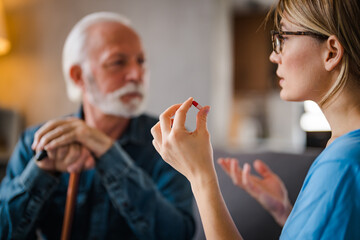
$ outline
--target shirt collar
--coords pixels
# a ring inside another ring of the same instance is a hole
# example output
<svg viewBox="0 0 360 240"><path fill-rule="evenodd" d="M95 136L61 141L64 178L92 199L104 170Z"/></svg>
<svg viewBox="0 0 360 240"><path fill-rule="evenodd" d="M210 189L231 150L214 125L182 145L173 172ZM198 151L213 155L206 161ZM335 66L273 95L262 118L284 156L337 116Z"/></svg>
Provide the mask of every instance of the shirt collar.
<svg viewBox="0 0 360 240"><path fill-rule="evenodd" d="M146 131L149 131L146 128L143 116L141 114L140 116L132 118L131 118L128 126L124 133L118 140L120 144L132 143L137 144L145 144L146 142Z"/></svg>

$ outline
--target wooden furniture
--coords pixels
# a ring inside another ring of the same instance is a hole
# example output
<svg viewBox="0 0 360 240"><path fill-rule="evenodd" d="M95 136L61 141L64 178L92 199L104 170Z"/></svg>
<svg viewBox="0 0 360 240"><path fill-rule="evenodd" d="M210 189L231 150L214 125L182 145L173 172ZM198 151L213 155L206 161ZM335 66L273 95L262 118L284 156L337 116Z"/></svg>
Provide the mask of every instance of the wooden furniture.
<svg viewBox="0 0 360 240"><path fill-rule="evenodd" d="M7 163L16 144L21 133L23 124L22 123L22 119L19 113L13 110L0 108L0 163L3 164Z"/></svg>

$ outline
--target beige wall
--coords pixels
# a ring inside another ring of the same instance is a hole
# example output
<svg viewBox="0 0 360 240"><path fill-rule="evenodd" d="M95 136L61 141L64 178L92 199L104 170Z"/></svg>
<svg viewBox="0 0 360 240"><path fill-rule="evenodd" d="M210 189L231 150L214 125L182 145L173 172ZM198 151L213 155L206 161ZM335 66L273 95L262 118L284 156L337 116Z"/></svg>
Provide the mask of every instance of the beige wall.
<svg viewBox="0 0 360 240"><path fill-rule="evenodd" d="M7 16L8 33L12 44L12 49L10 53L0 57L0 107L9 108L19 111L24 118L26 126L35 124L61 115L76 108L76 107L67 100L65 93L65 86L62 79L60 61L62 42L65 36L65 28L67 24L59 24L63 21L55 21L54 17L42 10L41 5L46 1L28 1L13 0L5 2L5 9ZM55 25L56 22L60 23Z"/></svg>
<svg viewBox="0 0 360 240"><path fill-rule="evenodd" d="M201 104L212 104L210 95L213 76L213 39L216 35L217 7L221 1L215 0L170 0L100 0L4 0L8 23L9 32L13 47L8 55L0 57L0 107L11 108L20 112L25 118L26 126L36 124L62 115L77 109L77 105L69 102L66 96L61 69L61 53L64 40L74 23L86 14L97 11L113 11L124 14L131 19L134 26L139 32L142 37L148 56L151 76L150 95L148 112L157 115L170 105L184 100L190 96L194 96Z"/></svg>

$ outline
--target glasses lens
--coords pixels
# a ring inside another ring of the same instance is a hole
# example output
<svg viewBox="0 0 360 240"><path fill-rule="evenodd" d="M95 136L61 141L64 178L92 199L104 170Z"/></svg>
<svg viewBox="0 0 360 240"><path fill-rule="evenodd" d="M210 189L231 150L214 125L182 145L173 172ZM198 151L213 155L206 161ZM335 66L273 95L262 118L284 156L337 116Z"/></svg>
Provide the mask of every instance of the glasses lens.
<svg viewBox="0 0 360 240"><path fill-rule="evenodd" d="M279 34L276 34L275 37L274 45L275 43L274 49L277 54L279 54L281 51L281 40Z"/></svg>
<svg viewBox="0 0 360 240"><path fill-rule="evenodd" d="M282 48L281 44L282 46L281 35L280 37L279 32L273 30L271 31L272 39L272 43L273 51L278 54L281 52L281 46Z"/></svg>

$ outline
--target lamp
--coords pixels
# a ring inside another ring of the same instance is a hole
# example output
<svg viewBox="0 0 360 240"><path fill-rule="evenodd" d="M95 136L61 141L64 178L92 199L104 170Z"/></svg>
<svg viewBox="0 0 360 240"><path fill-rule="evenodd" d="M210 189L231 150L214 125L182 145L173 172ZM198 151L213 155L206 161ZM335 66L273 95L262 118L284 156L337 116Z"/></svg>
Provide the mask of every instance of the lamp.
<svg viewBox="0 0 360 240"><path fill-rule="evenodd" d="M4 55L10 51L11 45L7 35L5 16L4 8L2 0L0 0L0 55Z"/></svg>

